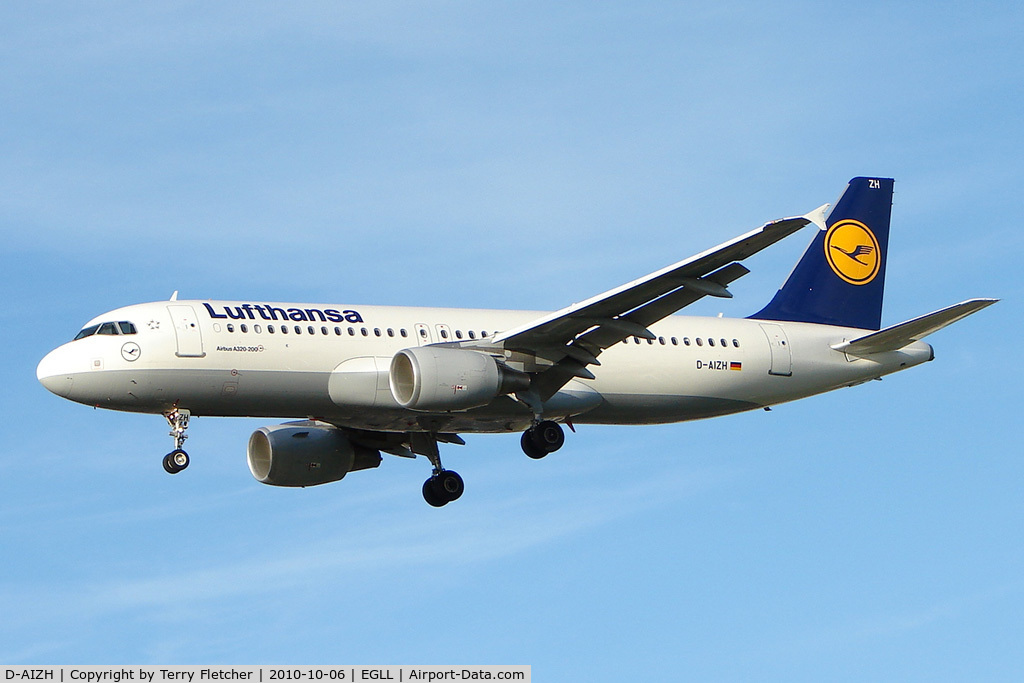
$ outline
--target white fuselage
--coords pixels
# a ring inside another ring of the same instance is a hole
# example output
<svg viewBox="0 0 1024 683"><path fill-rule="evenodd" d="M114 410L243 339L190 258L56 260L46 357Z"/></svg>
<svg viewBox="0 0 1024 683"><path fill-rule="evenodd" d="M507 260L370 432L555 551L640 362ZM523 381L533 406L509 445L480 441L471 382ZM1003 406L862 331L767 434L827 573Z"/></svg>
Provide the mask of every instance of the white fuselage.
<svg viewBox="0 0 1024 683"><path fill-rule="evenodd" d="M132 412L165 413L179 407L197 415L311 418L354 429L402 432L419 430L425 414L401 408L392 397L387 378L393 354L413 346L479 339L539 318L543 312L458 309L204 301L169 301L128 306L103 314L86 325L131 321L135 333L96 333L58 347L39 362L39 380L54 393L87 405ZM915 342L898 351L876 354L869 359L850 357L830 347L863 335L866 331L825 325L741 319L671 316L649 327L658 338L652 341L631 337L605 351L592 371L596 379L575 379L544 404L544 417L581 423L644 424L691 420L764 407L863 382L930 360L933 350L925 342ZM454 432L512 432L528 428L535 415L513 397L502 396L483 408L433 415L433 429ZM511 367L533 372L535 361L508 353L505 362Z"/></svg>

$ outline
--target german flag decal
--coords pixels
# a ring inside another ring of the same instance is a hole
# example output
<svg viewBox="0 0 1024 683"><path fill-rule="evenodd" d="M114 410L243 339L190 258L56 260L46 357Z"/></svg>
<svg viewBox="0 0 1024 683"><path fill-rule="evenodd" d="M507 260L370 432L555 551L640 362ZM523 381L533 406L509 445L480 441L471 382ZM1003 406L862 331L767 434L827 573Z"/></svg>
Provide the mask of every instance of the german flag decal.
<svg viewBox="0 0 1024 683"><path fill-rule="evenodd" d="M743 370L742 369L742 363L740 362L730 362L730 370L739 371Z"/></svg>

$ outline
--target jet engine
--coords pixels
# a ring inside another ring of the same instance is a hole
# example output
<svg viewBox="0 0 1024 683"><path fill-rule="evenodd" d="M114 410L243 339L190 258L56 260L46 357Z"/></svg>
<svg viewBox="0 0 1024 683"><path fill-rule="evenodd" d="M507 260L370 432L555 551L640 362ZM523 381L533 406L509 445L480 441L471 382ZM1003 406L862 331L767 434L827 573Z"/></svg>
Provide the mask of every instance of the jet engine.
<svg viewBox="0 0 1024 683"><path fill-rule="evenodd" d="M378 467L382 459L379 451L353 443L341 430L327 424L306 421L259 428L250 436L247 451L247 460L251 473L258 481L269 485L291 487L304 487L338 481L351 471Z"/></svg>
<svg viewBox="0 0 1024 683"><path fill-rule="evenodd" d="M497 397L528 388L531 379L528 374L509 368L490 355L471 350L426 346L403 349L393 357L389 372L389 385L394 399L403 407L413 410L434 412L466 410L487 405Z"/></svg>

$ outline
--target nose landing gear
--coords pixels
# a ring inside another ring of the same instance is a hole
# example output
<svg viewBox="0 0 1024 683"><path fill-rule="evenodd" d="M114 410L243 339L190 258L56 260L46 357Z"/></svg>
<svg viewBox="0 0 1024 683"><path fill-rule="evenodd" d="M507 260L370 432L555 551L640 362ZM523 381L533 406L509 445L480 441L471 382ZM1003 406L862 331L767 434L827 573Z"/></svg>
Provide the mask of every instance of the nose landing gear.
<svg viewBox="0 0 1024 683"><path fill-rule="evenodd" d="M189 410L175 408L172 412L164 414L171 428L169 435L173 437L175 446L174 450L163 458L163 466L166 472L174 475L188 467L190 460L188 455L182 448L184 441L188 438L186 432L191 414Z"/></svg>

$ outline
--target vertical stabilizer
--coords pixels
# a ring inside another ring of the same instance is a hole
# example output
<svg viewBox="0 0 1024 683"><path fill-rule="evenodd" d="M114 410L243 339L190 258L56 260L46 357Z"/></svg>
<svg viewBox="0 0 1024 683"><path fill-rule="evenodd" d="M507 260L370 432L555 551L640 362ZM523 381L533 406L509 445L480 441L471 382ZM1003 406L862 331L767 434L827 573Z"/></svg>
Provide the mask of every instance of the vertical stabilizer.
<svg viewBox="0 0 1024 683"><path fill-rule="evenodd" d="M857 177L852 179L826 220L825 229L820 230L785 283L766 307L750 318L756 319L816 323L875 330L880 329L894 179Z"/></svg>

